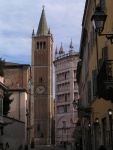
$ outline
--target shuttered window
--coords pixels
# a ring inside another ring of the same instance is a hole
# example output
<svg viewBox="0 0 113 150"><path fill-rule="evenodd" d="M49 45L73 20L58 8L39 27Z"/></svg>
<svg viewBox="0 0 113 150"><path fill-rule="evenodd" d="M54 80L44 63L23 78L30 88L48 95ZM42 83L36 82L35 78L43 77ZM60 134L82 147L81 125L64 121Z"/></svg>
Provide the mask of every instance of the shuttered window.
<svg viewBox="0 0 113 150"><path fill-rule="evenodd" d="M97 74L97 70L93 70L92 72L92 76L93 88L93 97L96 96L97 88L97 78L96 80Z"/></svg>
<svg viewBox="0 0 113 150"><path fill-rule="evenodd" d="M94 27L92 27L92 31L90 33L90 40L88 44L88 55L89 57L91 53L94 45L95 43L95 31Z"/></svg>
<svg viewBox="0 0 113 150"><path fill-rule="evenodd" d="M88 43L88 60L90 56L90 43Z"/></svg>
<svg viewBox="0 0 113 150"><path fill-rule="evenodd" d="M91 30L90 35L90 54L91 54L93 46L93 32Z"/></svg>
<svg viewBox="0 0 113 150"><path fill-rule="evenodd" d="M102 49L102 59L101 57L98 61L98 68L100 69L104 61L104 60L108 60L108 47L107 46L103 48Z"/></svg>
<svg viewBox="0 0 113 150"><path fill-rule="evenodd" d="M82 111L80 111L80 107L81 109L83 105L82 103L82 99L78 99L78 117L81 118L82 118Z"/></svg>
<svg viewBox="0 0 113 150"><path fill-rule="evenodd" d="M94 26L92 28L92 35L93 45L94 47L95 42L96 34Z"/></svg>
<svg viewBox="0 0 113 150"><path fill-rule="evenodd" d="M102 49L102 56L103 60L107 60L108 58L108 47L107 46L103 48Z"/></svg>
<svg viewBox="0 0 113 150"><path fill-rule="evenodd" d="M88 91L88 103L92 102L91 101L91 81L88 81L87 85Z"/></svg>
<svg viewBox="0 0 113 150"><path fill-rule="evenodd" d="M98 69L100 69L103 63L103 58L102 58L98 60Z"/></svg>

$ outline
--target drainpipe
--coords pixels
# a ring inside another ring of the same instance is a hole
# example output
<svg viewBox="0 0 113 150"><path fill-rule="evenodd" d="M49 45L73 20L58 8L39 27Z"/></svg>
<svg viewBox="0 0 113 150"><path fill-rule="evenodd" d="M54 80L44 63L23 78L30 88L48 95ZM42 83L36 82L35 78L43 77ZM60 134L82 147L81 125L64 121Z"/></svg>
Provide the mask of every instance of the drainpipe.
<svg viewBox="0 0 113 150"><path fill-rule="evenodd" d="M20 119L20 115L21 117L20 112L20 91L19 94L19 121Z"/></svg>

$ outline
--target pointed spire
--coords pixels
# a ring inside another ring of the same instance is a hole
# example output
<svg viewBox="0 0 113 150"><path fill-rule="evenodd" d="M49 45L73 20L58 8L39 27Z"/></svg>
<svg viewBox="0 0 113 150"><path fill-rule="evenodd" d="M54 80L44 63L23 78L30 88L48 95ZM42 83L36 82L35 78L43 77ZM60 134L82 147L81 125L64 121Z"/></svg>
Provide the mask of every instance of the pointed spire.
<svg viewBox="0 0 113 150"><path fill-rule="evenodd" d="M70 49L73 49L74 45L73 47L72 38L70 44Z"/></svg>
<svg viewBox="0 0 113 150"><path fill-rule="evenodd" d="M69 55L75 55L75 51L73 49L74 46L73 45L72 39L71 38L70 46Z"/></svg>
<svg viewBox="0 0 113 150"><path fill-rule="evenodd" d="M55 54L58 54L58 50L56 45L56 49Z"/></svg>
<svg viewBox="0 0 113 150"><path fill-rule="evenodd" d="M63 54L64 52L63 45L62 47L62 43L61 41L61 46L59 52L59 54Z"/></svg>
<svg viewBox="0 0 113 150"><path fill-rule="evenodd" d="M33 27L32 36L33 38L35 36L34 29Z"/></svg>
<svg viewBox="0 0 113 150"><path fill-rule="evenodd" d="M42 8L42 13L40 19L39 26L38 27L37 34L38 36L43 35L47 35L48 33L48 28L45 14L44 6L42 6L43 10Z"/></svg>

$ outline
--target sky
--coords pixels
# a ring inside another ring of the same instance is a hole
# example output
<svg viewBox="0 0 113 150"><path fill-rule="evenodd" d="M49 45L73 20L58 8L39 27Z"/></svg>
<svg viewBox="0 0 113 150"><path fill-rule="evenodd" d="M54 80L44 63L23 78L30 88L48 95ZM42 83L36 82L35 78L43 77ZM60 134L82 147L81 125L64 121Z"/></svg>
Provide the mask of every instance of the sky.
<svg viewBox="0 0 113 150"><path fill-rule="evenodd" d="M72 39L74 47L73 49L77 52L79 51L80 39L81 36L82 22L84 11L85 4L85 0L8 0L10 1L1 0L0 3L0 58L6 59L5 60L5 61L23 64L31 64L31 48L32 40L31 36L33 28L34 28L35 32L37 31L40 18L42 12L42 8L43 4L45 7L45 11L47 23L50 28L52 35L53 33L54 43L54 51L55 53L56 45L59 50L62 42L65 53L68 53L71 39Z"/></svg>

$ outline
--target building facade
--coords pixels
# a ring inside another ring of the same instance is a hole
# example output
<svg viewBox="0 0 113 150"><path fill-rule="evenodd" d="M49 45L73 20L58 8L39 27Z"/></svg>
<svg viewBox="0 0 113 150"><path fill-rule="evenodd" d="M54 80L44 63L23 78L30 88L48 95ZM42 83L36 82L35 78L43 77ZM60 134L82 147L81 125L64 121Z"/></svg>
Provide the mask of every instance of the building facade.
<svg viewBox="0 0 113 150"><path fill-rule="evenodd" d="M55 144L58 145L65 146L69 143L74 145L75 139L73 136L73 133L76 127L76 124L78 120L78 116L77 109L73 108L73 101L74 99L78 100L79 99L78 86L76 78L76 74L77 64L79 60L78 57L78 53L73 50L73 45L71 40L69 53L65 54L62 44L61 45L60 49L59 51L56 47L55 55L55 59L53 63L54 63L55 69Z"/></svg>
<svg viewBox="0 0 113 150"><path fill-rule="evenodd" d="M11 99L14 99L11 105L10 112L8 115L9 117L13 117L18 120L25 122L26 120L26 112L27 104L26 106L28 99L28 82L30 78L30 65L24 64L20 64L8 62L5 63L4 74L4 83L6 87L7 87L10 92L12 92Z"/></svg>
<svg viewBox="0 0 113 150"><path fill-rule="evenodd" d="M33 94L34 96L32 97L33 103L34 108L33 106L32 116L33 116L32 120L34 120L34 128L32 131L32 135L34 139L36 144L43 144L41 145L47 144L51 144L52 142L52 131L53 113L54 115L53 106L54 103L53 98L53 52L53 37L51 33L50 34L50 29L48 28L46 19L44 7L43 8L39 24L37 32L36 31L36 35L33 29L32 36L32 65L31 70L32 74Z"/></svg>
<svg viewBox="0 0 113 150"><path fill-rule="evenodd" d="M7 116L7 117L6 123L10 121L7 121L7 120L11 120L14 118L15 122L11 125L6 125L8 126L4 127L4 135L3 137L4 145L7 140L8 140L10 144L15 146L14 149L19 147L21 144L24 148L25 144L28 144L28 140L30 143L30 131L28 130L30 127L30 120L26 114L27 114L27 110L31 110L29 108L29 100L28 81L29 81L31 74L31 69L30 65L26 64L21 64L9 62L5 62L4 73L4 78L3 82L6 87L7 87L7 91L11 92L12 94L9 99L13 99L12 103L10 105L10 112ZM10 131L9 133L8 130L9 128L12 133L13 135L12 136L10 140L10 133L11 135ZM16 138L15 139L16 132L17 134L20 133L18 137ZM16 128L17 132L14 129L14 135L12 129L15 128ZM29 112L28 112L29 114L31 113ZM10 149L12 148L11 146ZM16 127L17 125L17 129ZM7 133L8 132L8 135Z"/></svg>
<svg viewBox="0 0 113 150"><path fill-rule="evenodd" d="M112 15L113 13L113 9L110 7L113 5L113 1L104 0L98 1L100 0L86 0L82 24L82 29L80 46L79 57L82 60L78 63L77 70L77 79L79 86L79 92L80 96L79 103L79 117L81 118L82 124L81 123L82 129L82 138L83 150L98 150L100 145L104 145L109 150L113 149L112 142L113 138L112 137L112 130L113 122L111 121L112 115L110 116L108 115L108 111L110 108L113 112L112 94L113 86L113 50L112 52L113 47L113 43L110 42L109 38L107 39L105 35L100 36L102 35L100 34L113 34L113 19ZM101 28L100 31L96 29L93 25L91 21L92 15L94 19L94 15L96 10L97 12L98 10L104 12L107 16L104 28ZM103 32L98 34L98 31Z"/></svg>

